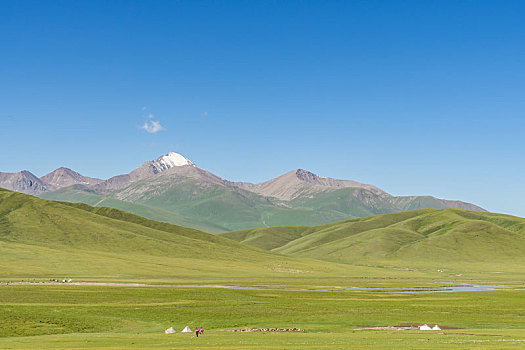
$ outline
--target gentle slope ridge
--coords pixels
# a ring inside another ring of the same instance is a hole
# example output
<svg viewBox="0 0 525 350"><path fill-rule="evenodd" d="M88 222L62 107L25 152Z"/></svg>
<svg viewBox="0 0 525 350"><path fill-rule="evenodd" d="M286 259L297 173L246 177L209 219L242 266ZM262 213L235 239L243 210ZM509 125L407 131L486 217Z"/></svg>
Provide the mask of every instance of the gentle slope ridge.
<svg viewBox="0 0 525 350"><path fill-rule="evenodd" d="M525 219L501 214L475 212L458 209L421 209L397 213L380 215L312 227L277 227L245 230L221 234L221 236L254 246L283 254L349 263L380 262L416 263L420 265L436 266L466 262L470 263L504 261L522 264L525 253Z"/></svg>

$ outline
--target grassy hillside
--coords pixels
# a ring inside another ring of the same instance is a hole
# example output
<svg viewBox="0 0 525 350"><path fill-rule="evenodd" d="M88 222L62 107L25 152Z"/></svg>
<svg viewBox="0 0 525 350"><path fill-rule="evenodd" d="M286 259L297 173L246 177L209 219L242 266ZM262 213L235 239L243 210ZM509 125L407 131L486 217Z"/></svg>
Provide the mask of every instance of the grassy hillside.
<svg viewBox="0 0 525 350"><path fill-rule="evenodd" d="M522 264L525 253L525 219L507 215L467 211L459 209L423 209L392 214L386 214L312 227L279 227L247 230L225 233L220 235L236 241L283 254L348 263L398 263L423 265L440 267L463 262L469 263L504 262Z"/></svg>
<svg viewBox="0 0 525 350"><path fill-rule="evenodd" d="M253 193L239 189L226 187L199 181L194 179L189 179L175 183L161 183L154 186L147 180L139 181L129 186L124 190L102 195L81 186L74 186L42 194L40 198L71 202L79 202L91 205L111 207L129 212L155 220L198 229L211 233L215 233L254 227L261 227L285 225L312 225L337 221L345 219L349 216L341 212L310 207L303 207L293 208L285 206ZM138 192L142 195L132 195Z"/></svg>
<svg viewBox="0 0 525 350"><path fill-rule="evenodd" d="M125 211L154 220L181 226L193 228L207 232L214 233L228 231L224 227L204 220L194 220L182 216L175 212L142 204L119 200L104 194L99 194L94 191L88 189L84 186L75 185L70 187L63 188L53 192L46 192L38 197L50 200L78 203L84 203L92 206L103 207L109 207Z"/></svg>
<svg viewBox="0 0 525 350"><path fill-rule="evenodd" d="M92 207L88 205L49 201L18 193L0 189L0 269L2 277L29 276L140 277L199 276L258 276L288 274L287 271L305 271L322 273L341 272L342 268L335 265L319 267L311 261L279 256L196 230L150 220L112 208Z"/></svg>
<svg viewBox="0 0 525 350"><path fill-rule="evenodd" d="M133 199L142 204L176 213L182 217L213 223L227 231L250 227L275 226L289 223L293 225L310 224L321 222L326 223L343 218L345 216L325 211L316 211L310 208L292 208L281 206L265 197L239 189L209 184L203 184L196 180L189 179L186 181L177 183L177 186L173 186L167 190L159 190L155 196ZM141 186L139 182L129 187Z"/></svg>
<svg viewBox="0 0 525 350"><path fill-rule="evenodd" d="M308 208L317 211L337 213L345 219L363 217L379 214L401 211L401 209L392 202L394 197L388 197L377 194L365 189L359 188L345 188L341 189L318 193L314 196L305 196L299 197L291 201L290 205L295 208Z"/></svg>

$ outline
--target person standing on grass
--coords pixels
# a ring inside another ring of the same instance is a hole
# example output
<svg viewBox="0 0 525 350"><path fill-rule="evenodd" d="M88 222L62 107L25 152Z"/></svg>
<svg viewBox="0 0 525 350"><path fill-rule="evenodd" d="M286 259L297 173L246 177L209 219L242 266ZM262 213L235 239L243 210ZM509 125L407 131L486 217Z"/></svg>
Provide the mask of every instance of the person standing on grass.
<svg viewBox="0 0 525 350"><path fill-rule="evenodd" d="M196 328L195 333L196 337L200 336L199 335L199 328Z"/></svg>

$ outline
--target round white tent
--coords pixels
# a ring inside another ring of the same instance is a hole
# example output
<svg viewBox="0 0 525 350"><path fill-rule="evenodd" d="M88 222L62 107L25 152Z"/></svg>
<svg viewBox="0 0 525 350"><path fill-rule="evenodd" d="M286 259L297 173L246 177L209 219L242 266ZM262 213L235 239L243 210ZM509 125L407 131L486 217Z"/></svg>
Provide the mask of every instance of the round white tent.
<svg viewBox="0 0 525 350"><path fill-rule="evenodd" d="M419 326L419 330L432 330L432 328L430 328L427 324L423 324L425 325Z"/></svg>
<svg viewBox="0 0 525 350"><path fill-rule="evenodd" d="M176 330L172 327L169 328L165 330L165 334L172 334L176 333Z"/></svg>
<svg viewBox="0 0 525 350"><path fill-rule="evenodd" d="M190 333L192 332L191 328L188 327L190 326L187 326L180 332L185 333Z"/></svg>

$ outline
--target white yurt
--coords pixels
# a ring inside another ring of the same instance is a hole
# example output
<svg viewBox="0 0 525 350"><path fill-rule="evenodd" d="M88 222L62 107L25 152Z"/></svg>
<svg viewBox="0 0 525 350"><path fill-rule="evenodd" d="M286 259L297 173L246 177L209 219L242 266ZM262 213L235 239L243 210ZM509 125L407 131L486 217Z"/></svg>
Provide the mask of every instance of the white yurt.
<svg viewBox="0 0 525 350"><path fill-rule="evenodd" d="M180 332L185 333L191 333L192 331L190 327L188 326L187 326Z"/></svg>
<svg viewBox="0 0 525 350"><path fill-rule="evenodd" d="M165 330L165 334L172 334L176 333L176 330L172 327L169 328Z"/></svg>
<svg viewBox="0 0 525 350"><path fill-rule="evenodd" d="M419 330L431 330L433 329L426 324L425 324L421 326L419 326Z"/></svg>
<svg viewBox="0 0 525 350"><path fill-rule="evenodd" d="M433 328L432 326L432 330L441 330L441 328L436 324Z"/></svg>

